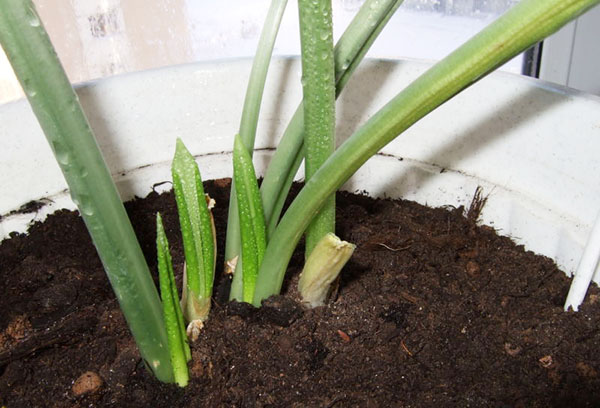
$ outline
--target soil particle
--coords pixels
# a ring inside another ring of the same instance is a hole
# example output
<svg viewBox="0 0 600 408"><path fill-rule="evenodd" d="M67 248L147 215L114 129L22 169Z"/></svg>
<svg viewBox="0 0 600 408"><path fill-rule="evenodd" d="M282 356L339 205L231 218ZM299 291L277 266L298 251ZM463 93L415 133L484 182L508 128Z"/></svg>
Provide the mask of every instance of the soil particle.
<svg viewBox="0 0 600 408"><path fill-rule="evenodd" d="M340 193L337 200L337 236L358 245L327 305L309 310L297 302L295 286L304 255L299 250L292 259L282 295L268 299L260 309L228 300L230 278L218 270L212 314L192 347L191 382L185 389L157 382L144 367L84 226L77 213L60 211L32 227L28 236L20 235L0 243L0 278L3 283L0 320L0 404L9 407L270 407L389 407L600 407L600 343L598 289L594 286L580 312L563 312L562 306L570 281L549 259L534 254L475 221L483 204L481 192L469 211L462 208L427 208L408 201L375 200L367 197ZM177 282L181 286L183 252L172 194L153 195L126 204L151 270L155 272L154 216L160 210L170 242ZM217 241L222 255L229 183L227 179L204 183L206 192L216 200Z"/></svg>
<svg viewBox="0 0 600 408"><path fill-rule="evenodd" d="M91 371L87 371L80 376L74 383L72 387L72 391L75 396L79 396L90 393L93 393L99 390L102 385L102 380L99 375Z"/></svg>
<svg viewBox="0 0 600 408"><path fill-rule="evenodd" d="M22 340L31 329L31 325L27 317L23 315L19 315L14 318L9 324L4 333L10 340L14 341L18 341Z"/></svg>

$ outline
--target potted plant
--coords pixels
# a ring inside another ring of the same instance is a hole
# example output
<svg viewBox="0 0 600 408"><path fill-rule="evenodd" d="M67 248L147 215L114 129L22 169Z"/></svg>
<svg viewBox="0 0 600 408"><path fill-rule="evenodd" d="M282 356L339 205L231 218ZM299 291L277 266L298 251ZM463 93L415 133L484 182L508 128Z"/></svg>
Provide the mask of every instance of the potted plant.
<svg viewBox="0 0 600 408"><path fill-rule="evenodd" d="M63 155L63 150L61 149L65 146L61 146L57 141L58 145L54 146L54 150L60 163L61 161L63 165L68 166L70 158L67 153L67 155ZM90 208L87 204L88 204L86 199L89 197L82 197L80 200L80 210L85 217L85 215L92 216L93 216L95 212L95 209ZM333 177L334 180L339 180L334 183L341 183L349 174L345 174L339 173L336 177L338 178L331 176L331 174L338 174L333 171L330 174L330 177ZM299 206L299 211L302 211L308 208L309 210L306 211L312 211L310 205L304 204L301 209ZM37 94L38 96L38 91L34 90L29 90L29 93L32 98L35 98ZM355 137L353 136L354 139L351 138L350 140L356 140L355 144L356 143L362 144L365 141L362 141L359 137ZM286 243L287 239L278 239L274 241L277 242ZM458 86L458 88L454 91L447 91L451 94L458 90L459 89L465 85L461 85L463 86ZM313 183L313 185L317 185L316 189L318 189L314 191L318 191L320 187L318 186L322 183ZM297 222L293 220L295 220L300 219L297 217L293 217L295 218L290 218L290 219L292 223ZM490 63L490 67L495 65L499 62L495 61L497 62L492 62ZM147 359L152 367L152 359L147 358ZM74 166L70 166L77 170L77 171L82 170ZM364 159L357 159L356 163L358 163L362 161ZM281 282L278 277L275 281L279 281L278 283L280 286ZM277 253L281 254L281 251L287 251L283 248ZM130 299L137 303L139 301L136 299ZM148 322L143 322L142 324L144 327L147 323ZM257 286L261 286L260 283L260 277ZM517 48L525 46L526 45L519 45ZM591 101L590 104L593 105L595 101ZM393 129L395 130L391 133L399 131L397 130L399 129ZM456 58L460 58L460 54L459 52L458 57L454 57ZM429 71L434 73L436 72L434 69L433 71ZM340 334L340 335L343 339L345 337ZM36 26L36 24L31 24L32 26ZM485 36L480 37L484 39L485 39ZM383 161L387 160L382 158L382 162ZM445 167L447 166L442 166L442 170ZM470 84L470 80L466 82ZM73 192L73 188L71 185L71 189ZM91 226L92 230L95 227ZM96 242L97 247L98 246L98 242ZM548 28L549 31L552 28ZM485 73L485 70L481 71ZM411 88L413 89L417 89L418 87L416 88ZM270 256L268 254L264 256ZM430 75L435 75L433 74L427 74ZM468 46L466 49L467 49L468 52ZM557 28L555 27L553 26L553 28ZM284 63L286 62L282 62L280 63ZM149 74L147 75L151 75L153 74ZM340 153L338 154L342 154L344 153ZM525 10L527 11L526 7ZM391 119L390 122L392 122ZM414 93L413 96L414 98ZM373 153L375 152L370 152ZM304 217L299 217L302 218ZM304 228L299 228L302 229ZM279 256L281 255L276 255ZM138 306L140 305L135 305ZM125 308L127 307L126 305Z"/></svg>

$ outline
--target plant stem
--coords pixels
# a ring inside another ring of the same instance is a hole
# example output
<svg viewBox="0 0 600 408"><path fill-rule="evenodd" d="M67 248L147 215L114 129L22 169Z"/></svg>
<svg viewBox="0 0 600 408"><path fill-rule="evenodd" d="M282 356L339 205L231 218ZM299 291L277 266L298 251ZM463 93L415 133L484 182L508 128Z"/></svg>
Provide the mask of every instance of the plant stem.
<svg viewBox="0 0 600 408"><path fill-rule="evenodd" d="M258 270L263 258L266 247L266 236L264 216L259 190L251 156L241 140L240 136L236 134L234 146L234 180L238 187L236 191L240 224L243 265L238 269L237 274L241 272L243 285L242 298L244 302L251 303L253 298Z"/></svg>
<svg viewBox="0 0 600 408"><path fill-rule="evenodd" d="M191 358L191 354L189 346L187 342L186 332L176 287L171 257L168 242L160 214L158 212L156 218L157 236L156 241L159 276L159 280L163 309L163 314L165 322L169 349L175 382L181 387L185 387L188 383L189 379L189 375L187 363Z"/></svg>
<svg viewBox="0 0 600 408"><path fill-rule="evenodd" d="M340 240L337 236L332 233L328 233L319 241L306 261L298 282L298 290L303 302L307 304L312 308L324 305L332 284L334 280L338 277L341 270L350 258L355 249L355 245L345 241Z"/></svg>
<svg viewBox="0 0 600 408"><path fill-rule="evenodd" d="M173 382L173 375L167 345L166 333L159 297L143 255L115 186L97 145L94 136L75 94L67 78L31 0L0 0L0 41L26 94L58 162L69 188L72 199L77 205L98 252L126 319L143 357L160 381Z"/></svg>
<svg viewBox="0 0 600 408"><path fill-rule="evenodd" d="M304 157L303 146L304 117L303 115L304 107L302 101L289 123L270 162L261 185L261 192L266 221L268 226L268 237L272 234L279 220L280 213L294 177ZM334 48L335 75L336 81L336 98L340 94L352 74L388 21L402 3L402 0L367 0L350 23Z"/></svg>
<svg viewBox="0 0 600 408"><path fill-rule="evenodd" d="M299 13L302 69L304 120L305 172L305 181L309 181L319 168L335 150L335 82L333 40L331 0L298 0ZM306 246L305 253L306 259L317 244L326 234L335 232L335 194L332 194L314 217L306 233Z"/></svg>
<svg viewBox="0 0 600 408"><path fill-rule="evenodd" d="M240 125L239 132L243 145L248 147L250 156L253 152L260 107L272 52L285 8L288 0L272 0L261 34L254 59L244 103ZM237 204L235 181L232 181L231 188L226 238L225 259L226 263L237 257L237 265L241 266L243 260L239 257L241 248L240 225ZM241 276L234 273L229 299L242 300L242 281Z"/></svg>
<svg viewBox="0 0 600 408"><path fill-rule="evenodd" d="M336 151L305 186L289 208L272 237L260 269L253 303L257 306L267 297L279 293L287 265L296 245L314 213L324 204L328 196L335 191L369 158L418 120L449 99L533 44L549 35L599 2L600 0L523 0L489 26L451 54L435 65L396 96L343 144Z"/></svg>

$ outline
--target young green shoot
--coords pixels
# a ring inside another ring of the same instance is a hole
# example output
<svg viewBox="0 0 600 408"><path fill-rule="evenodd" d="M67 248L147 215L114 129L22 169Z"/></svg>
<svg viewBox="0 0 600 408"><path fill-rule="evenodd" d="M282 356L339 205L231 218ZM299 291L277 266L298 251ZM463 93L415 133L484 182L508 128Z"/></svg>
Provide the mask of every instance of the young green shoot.
<svg viewBox="0 0 600 408"><path fill-rule="evenodd" d="M260 108L270 60L285 8L288 0L272 0L271 4L266 17L258 44L251 71L245 98L239 130L239 134L244 145L248 147L250 156L253 152L257 127ZM236 267L241 265L243 261L240 257L241 242L236 190L236 185L234 179L231 189L226 239L225 258L226 273L234 273L229 299L242 301L242 282L241 273L235 274Z"/></svg>
<svg viewBox="0 0 600 408"><path fill-rule="evenodd" d="M328 196L334 192L372 156L417 121L446 101L533 44L551 34L568 22L600 2L600 0L523 0L501 17L422 75L396 96L336 150L328 160L306 184L289 208L272 236L260 269L253 304L258 307L262 300L279 293L287 265L295 247L314 214L326 203Z"/></svg>
<svg viewBox="0 0 600 408"><path fill-rule="evenodd" d="M158 262L159 280L163 309L163 313L166 329L168 343L168 347L175 381L180 387L184 387L188 384L189 378L189 374L187 362L191 360L191 354L187 339L185 325L176 287L171 257L168 242L160 214L158 212L156 217L157 237L156 241Z"/></svg>
<svg viewBox="0 0 600 408"><path fill-rule="evenodd" d="M182 298L183 312L186 321L193 325L198 325L207 319L210 310L212 290L214 277L216 247L214 227L211 213L207 203L210 199L205 196L199 169L194 158L180 139L177 139L175 153L172 165L173 186L178 210L186 263L184 285ZM188 330L193 330L192 326Z"/></svg>
<svg viewBox="0 0 600 408"><path fill-rule="evenodd" d="M338 276L341 270L350 258L355 249L355 245L342 240L332 233L328 233L318 242L306 261L298 283L298 289L303 302L312 308L324 305L328 295L331 289L331 285Z"/></svg>
<svg viewBox="0 0 600 408"><path fill-rule="evenodd" d="M89 124L31 0L0 0L0 42L21 84L67 182L72 199L77 205L96 248L128 324L143 358L159 380L166 382L173 382L173 372L168 351L164 319L162 315L160 299L137 239Z"/></svg>
<svg viewBox="0 0 600 408"><path fill-rule="evenodd" d="M298 0L300 28L304 117L305 175L305 182L309 181L319 168L335 150L335 83L333 37L331 0ZM333 233L335 228L335 194L332 194L314 217L306 233L306 259L322 237L329 233Z"/></svg>
<svg viewBox="0 0 600 408"><path fill-rule="evenodd" d="M234 180L237 187L236 191L241 233L242 256L243 262L241 269L243 286L242 297L243 302L251 303L253 299L258 271L267 245L264 215L259 190L251 156L242 141L240 136L236 134L234 145ZM236 273L240 274L240 268Z"/></svg>

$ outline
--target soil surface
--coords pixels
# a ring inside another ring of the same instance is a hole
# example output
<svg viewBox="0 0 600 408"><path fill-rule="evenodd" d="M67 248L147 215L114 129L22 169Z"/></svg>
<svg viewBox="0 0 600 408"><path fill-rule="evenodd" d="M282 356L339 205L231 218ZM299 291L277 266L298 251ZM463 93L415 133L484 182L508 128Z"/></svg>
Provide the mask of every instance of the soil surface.
<svg viewBox="0 0 600 408"><path fill-rule="evenodd" d="M298 251L290 267L284 295L270 299L260 310L227 301L229 277L218 275L212 314L193 349L190 385L184 389L157 382L144 367L81 219L75 212L60 211L32 227L28 236L18 235L0 244L0 405L7 408L32 407L462 407L600 407L600 306L598 289L592 289L579 313L563 312L562 306L570 282L551 260L528 252L491 228L476 225L477 212L459 208L431 209L406 201L377 200L343 193L338 194L337 234L358 246L327 306L306 311L295 299L295 284L304 256ZM177 273L182 273L183 256L172 194L151 194L148 199L131 201L127 206L151 269L155 272L154 223L156 210L163 215ZM216 223L223 228L228 199L229 179L205 183L207 192L217 200ZM223 249L224 229L218 234L218 247Z"/></svg>

